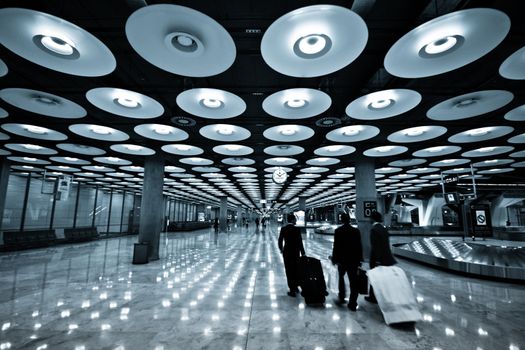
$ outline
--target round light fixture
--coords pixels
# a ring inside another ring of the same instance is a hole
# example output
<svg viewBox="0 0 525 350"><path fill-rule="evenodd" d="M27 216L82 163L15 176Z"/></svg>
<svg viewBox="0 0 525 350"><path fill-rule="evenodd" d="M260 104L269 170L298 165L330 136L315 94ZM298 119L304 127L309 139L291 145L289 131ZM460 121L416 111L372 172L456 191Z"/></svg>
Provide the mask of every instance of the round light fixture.
<svg viewBox="0 0 525 350"><path fill-rule="evenodd" d="M201 105L202 105L207 108L213 109L217 109L222 107L224 105L223 102L217 99L211 98L204 98L199 101Z"/></svg>
<svg viewBox="0 0 525 350"><path fill-rule="evenodd" d="M455 103L454 106L454 107L458 108L462 108L473 105L473 104L477 103L478 99L476 98L466 98L468 99L461 100Z"/></svg>
<svg viewBox="0 0 525 350"><path fill-rule="evenodd" d="M73 46L69 44L64 40L61 39L57 37L47 36L42 36L41 38L41 42L43 46L47 48L49 50L61 55L69 55L73 54L74 50Z"/></svg>
<svg viewBox="0 0 525 350"><path fill-rule="evenodd" d="M482 136L487 134L492 130L489 128L476 128L478 129L474 129L466 131L465 134L475 137L478 136Z"/></svg>
<svg viewBox="0 0 525 350"><path fill-rule="evenodd" d="M347 136L354 136L358 134L361 130L360 128L354 127L348 126L350 127L345 127L342 131L342 135Z"/></svg>
<svg viewBox="0 0 525 350"><path fill-rule="evenodd" d="M426 151L433 153L441 152L442 151L446 148L442 146L434 146L436 147L427 148Z"/></svg>
<svg viewBox="0 0 525 350"><path fill-rule="evenodd" d="M216 129L216 132L222 135L231 135L234 133L234 129L232 126L228 125L218 125Z"/></svg>
<svg viewBox="0 0 525 350"><path fill-rule="evenodd" d="M144 147L137 145L125 145L125 149L126 148L131 151L139 151Z"/></svg>
<svg viewBox="0 0 525 350"><path fill-rule="evenodd" d="M90 127L90 130L94 133L102 135L108 135L112 133L113 129L108 127L96 125L94 125Z"/></svg>
<svg viewBox="0 0 525 350"><path fill-rule="evenodd" d="M119 105L126 108L137 108L141 106L139 102L136 100L132 98L128 97L119 97L115 99L114 102Z"/></svg>
<svg viewBox="0 0 525 350"><path fill-rule="evenodd" d="M170 33L166 38L168 44L168 48L174 48L178 51L182 53L193 53L202 48L202 43L195 37L190 34L186 33L178 32Z"/></svg>
<svg viewBox="0 0 525 350"><path fill-rule="evenodd" d="M59 100L46 96L35 96L34 99L36 101L43 104L48 105L57 105L60 103Z"/></svg>
<svg viewBox="0 0 525 350"><path fill-rule="evenodd" d="M291 99L287 101L286 101L284 105L289 108L291 108L293 109L305 107L308 103L306 100L302 99Z"/></svg>
<svg viewBox="0 0 525 350"><path fill-rule="evenodd" d="M388 152L392 150L393 148L394 150L394 146L378 146L380 147L376 147L375 150L382 153Z"/></svg>
<svg viewBox="0 0 525 350"><path fill-rule="evenodd" d="M43 135L49 132L49 129L42 127L30 125L25 125L24 128L26 130L29 132L36 134Z"/></svg>
<svg viewBox="0 0 525 350"><path fill-rule="evenodd" d="M396 102L392 99L381 99L370 103L368 106L368 108L372 110L383 109L388 107L394 104Z"/></svg>
<svg viewBox="0 0 525 350"><path fill-rule="evenodd" d="M173 146L178 150L183 151L187 151L191 149L192 147L193 146L180 144L178 145Z"/></svg>
<svg viewBox="0 0 525 350"><path fill-rule="evenodd" d="M448 36L437 39L423 46L419 51L419 55L424 58L429 58L438 57L452 52L457 49L463 44L464 40L463 36L457 35L452 36Z"/></svg>
<svg viewBox="0 0 525 350"><path fill-rule="evenodd" d="M302 37L297 40L293 46L293 50L296 55L302 58L309 59L316 58L320 57L324 55L329 51L332 46L332 40L327 35L323 34L311 34Z"/></svg>
<svg viewBox="0 0 525 350"><path fill-rule="evenodd" d="M293 135L297 133L297 129L295 127L291 126L284 126L279 130L280 134L281 134L285 136L289 136Z"/></svg>
<svg viewBox="0 0 525 350"><path fill-rule="evenodd" d="M42 147L37 145L29 144L25 144L22 146L26 149L31 150L38 150L42 149Z"/></svg>
<svg viewBox="0 0 525 350"><path fill-rule="evenodd" d="M172 129L171 127L164 125L156 124L152 126L153 131L158 134L163 135L167 135L171 133Z"/></svg>
<svg viewBox="0 0 525 350"><path fill-rule="evenodd" d="M64 159L67 161L75 162L79 160L78 158L72 157L65 157Z"/></svg>
<svg viewBox="0 0 525 350"><path fill-rule="evenodd" d="M413 128L412 128L405 130L404 134L407 136L416 137L414 136L419 136L426 132L427 129L423 127L415 127Z"/></svg>

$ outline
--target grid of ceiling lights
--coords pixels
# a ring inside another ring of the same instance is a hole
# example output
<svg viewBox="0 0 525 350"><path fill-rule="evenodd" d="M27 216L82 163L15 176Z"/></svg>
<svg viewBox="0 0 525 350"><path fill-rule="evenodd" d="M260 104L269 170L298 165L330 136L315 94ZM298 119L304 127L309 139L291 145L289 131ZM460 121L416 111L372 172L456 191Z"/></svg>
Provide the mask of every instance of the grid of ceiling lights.
<svg viewBox="0 0 525 350"><path fill-rule="evenodd" d="M376 136L380 130L373 126L356 124L328 132L327 139L335 144L324 147L330 156L313 151L312 157L286 185L276 184L271 179L272 168L266 168L262 194L260 181L254 173L258 169L242 165L232 167L224 174L220 169L196 171L193 167L203 158L188 158L192 163L167 165L164 191L167 196L218 206L218 197L227 196L231 208L246 206L263 210L274 201L273 209L285 202L296 207L299 195L305 196L309 207L337 204L355 199L354 169L338 164L348 153L338 154L344 146ZM410 156L397 156L407 150L402 144L423 141L446 134L449 130L439 125L426 125L400 130L387 137L392 144L364 151L368 157L395 155L398 160L375 170L378 193L411 192L439 185L442 170L468 178L473 165L479 179L525 166L515 159L525 156L516 146L525 142L525 136L508 126L493 126L470 129L448 137L448 144L415 152ZM322 76L343 68L357 58L366 45L368 34L364 21L354 12L338 6L316 5L290 12L274 22L263 36L261 51L265 62L276 71L295 77ZM201 13L178 5L154 5L141 8L127 20L126 32L133 48L150 63L170 72L187 76L200 76L206 66L208 77L229 69L235 58L235 46L229 34L216 21ZM110 155L102 156L107 152L90 146L55 144L64 154L37 142L65 141L69 136L41 126L12 123L8 112L0 107L3 131L32 139L31 143L9 144L10 135L0 132L5 149L0 149L0 155L11 156L14 170L22 174L47 172L50 177L73 173L75 180L108 189L141 192L144 170L130 161ZM385 59L385 67L392 75L409 78L431 76L459 68L482 56L477 47L469 47L470 55L458 55L441 66L431 59L462 49L469 40L480 43L480 52L488 52L503 40L510 27L506 15L498 11L462 10L462 17L449 14L433 19L401 38L390 50ZM47 68L79 76L100 76L111 73L117 63L103 43L69 22L35 11L19 9L1 9L0 14L0 33L7 39L3 43L7 48L28 59ZM440 121L470 118L501 108L513 99L511 92L492 90L462 95L438 104L428 111L429 124L436 124ZM350 102L346 111L351 118L365 120L383 119L404 113L417 105L422 99L416 91L395 89L375 92ZM162 105L150 97L128 90L100 88L88 91L86 96L90 103L110 113L136 119L154 118L164 114ZM262 108L272 116L284 119L300 119L322 114L332 102L327 94L312 89L289 89L269 95ZM241 115L246 108L244 101L234 94L214 89L190 89L176 97L179 107L198 117L221 120ZM10 105L54 118L83 118L87 113L80 105L61 97L27 89L2 89L0 97ZM145 52L132 30L150 30L158 25L155 10L173 14L162 18L191 18L187 29L204 34L198 39L191 33L170 33L157 51ZM160 151L133 144L116 144L130 138L119 130L100 125L76 124L69 127L72 133L92 139L112 142L110 149L118 154L149 155ZM283 124L265 131L265 137L272 141L294 143L311 137L313 130L286 120ZM230 142L229 138L241 135L235 142L249 139L251 132L230 124L214 124L200 129L201 135L213 140ZM140 124L134 130L142 136L174 142L186 139L185 132L172 126L156 124ZM501 64L500 74L507 79L525 79L515 67L523 53L522 48ZM508 137L506 144L482 148L453 146L487 140L493 137ZM307 28L308 21L322 22L333 37L318 32L297 34L296 28ZM268 153L265 163L273 165L298 163L293 157ZM29 24L37 17L48 23L53 35L43 35ZM218 34L220 51L206 52L208 32ZM524 121L525 105L507 113L502 120ZM9 33L21 32L17 26L25 27L30 43ZM406 50L409 46L422 43L421 36L428 36L420 50ZM178 145L179 156L190 151L192 146ZM0 77L8 73L8 67L0 59ZM448 32L451 27L461 31L434 38L436 33ZM168 54L182 56L167 63L162 58ZM59 65L61 57L78 64ZM241 142L230 146L231 152L243 147ZM74 40L60 37L60 33L71 33ZM294 48L283 51L282 46L291 44ZM414 57L405 56L407 51L416 52ZM152 15L151 23L145 25L148 15ZM70 153L80 154L82 158L71 157ZM94 50L86 58L86 49ZM454 19L461 18L460 27Z"/></svg>

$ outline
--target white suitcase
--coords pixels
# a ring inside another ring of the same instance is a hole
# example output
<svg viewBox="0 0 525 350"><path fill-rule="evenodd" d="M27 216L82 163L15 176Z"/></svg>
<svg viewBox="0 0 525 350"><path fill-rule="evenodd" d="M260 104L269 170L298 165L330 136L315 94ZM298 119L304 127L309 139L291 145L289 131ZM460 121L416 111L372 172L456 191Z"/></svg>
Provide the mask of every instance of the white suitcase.
<svg viewBox="0 0 525 350"><path fill-rule="evenodd" d="M386 324L405 322L413 322L421 320L422 316L415 298L411 285L406 276L405 272L399 267L395 266L379 266L372 269L367 272L370 284L373 287L375 296L385 320Z"/></svg>

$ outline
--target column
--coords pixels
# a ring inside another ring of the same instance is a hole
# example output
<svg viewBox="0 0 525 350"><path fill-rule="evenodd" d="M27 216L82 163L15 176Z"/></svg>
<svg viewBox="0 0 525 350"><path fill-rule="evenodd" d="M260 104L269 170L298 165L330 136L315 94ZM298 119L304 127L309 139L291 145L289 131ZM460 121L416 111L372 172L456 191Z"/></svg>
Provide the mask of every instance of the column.
<svg viewBox="0 0 525 350"><path fill-rule="evenodd" d="M306 197L304 196L299 196L298 199L298 210L304 212L304 224L305 225L301 226L300 225L301 233L306 233L306 225L307 221L306 208Z"/></svg>
<svg viewBox="0 0 525 350"><path fill-rule="evenodd" d="M145 158L143 186L140 215L139 242L149 242L149 260L159 260L159 250L160 234L163 222L163 210L158 210L159 203L163 203L164 162L163 157L155 156Z"/></svg>
<svg viewBox="0 0 525 350"><path fill-rule="evenodd" d="M363 253L365 260L368 260L370 251L370 232L372 225L371 219L369 217L369 213L364 211L370 208L369 207L365 208L365 204L372 202L375 202L377 207L377 193L375 183L375 167L374 160L364 158L356 161L355 171L356 193L356 217L361 235L363 247Z"/></svg>
<svg viewBox="0 0 525 350"><path fill-rule="evenodd" d="M226 232L227 230L227 197L225 196L221 196L220 199L219 221L219 228L221 232Z"/></svg>
<svg viewBox="0 0 525 350"><path fill-rule="evenodd" d="M339 223L338 219L339 211L337 203L335 206L334 204L334 224L338 225L337 224Z"/></svg>
<svg viewBox="0 0 525 350"><path fill-rule="evenodd" d="M237 209L236 214L237 212L237 218L236 223L238 228L240 228L242 224L242 220L243 210L242 206L238 206Z"/></svg>
<svg viewBox="0 0 525 350"><path fill-rule="evenodd" d="M3 243L2 223L6 197L7 193L7 189L9 177L10 167L10 161L5 158L0 158L0 236L0 242Z"/></svg>

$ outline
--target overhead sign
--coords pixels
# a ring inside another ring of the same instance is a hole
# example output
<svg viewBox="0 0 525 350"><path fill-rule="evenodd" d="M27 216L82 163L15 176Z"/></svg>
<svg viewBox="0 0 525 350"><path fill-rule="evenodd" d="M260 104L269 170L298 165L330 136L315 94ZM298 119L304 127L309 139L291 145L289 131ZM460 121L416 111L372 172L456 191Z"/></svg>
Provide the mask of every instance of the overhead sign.
<svg viewBox="0 0 525 350"><path fill-rule="evenodd" d="M73 177L70 175L62 175L58 178L57 191L57 195L59 200L67 200L69 196L69 193Z"/></svg>

